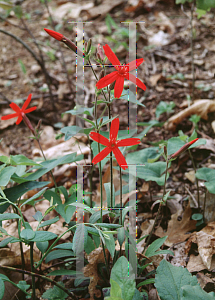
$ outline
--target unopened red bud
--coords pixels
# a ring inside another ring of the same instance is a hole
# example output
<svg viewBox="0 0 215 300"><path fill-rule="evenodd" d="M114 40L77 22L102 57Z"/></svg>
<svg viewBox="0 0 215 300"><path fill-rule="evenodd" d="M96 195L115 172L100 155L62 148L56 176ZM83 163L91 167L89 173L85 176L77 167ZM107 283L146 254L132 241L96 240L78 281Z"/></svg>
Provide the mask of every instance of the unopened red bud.
<svg viewBox="0 0 215 300"><path fill-rule="evenodd" d="M102 61L104 60L104 55L103 50L100 44L98 44L97 49L97 54L96 54L98 59Z"/></svg>
<svg viewBox="0 0 215 300"><path fill-rule="evenodd" d="M59 41L60 41L65 37L63 35L55 31L48 29L44 28L44 29L48 34L54 38Z"/></svg>
<svg viewBox="0 0 215 300"><path fill-rule="evenodd" d="M194 140L187 143L183 146L177 151L173 154L172 154L170 158L175 158L181 154L181 153L185 151L194 143L199 139L198 138L194 139Z"/></svg>
<svg viewBox="0 0 215 300"><path fill-rule="evenodd" d="M103 122L103 118L101 118L99 122L99 124L100 126Z"/></svg>
<svg viewBox="0 0 215 300"><path fill-rule="evenodd" d="M167 155L167 148L168 147L164 146L164 154Z"/></svg>
<svg viewBox="0 0 215 300"><path fill-rule="evenodd" d="M48 29L44 28L45 31L51 36L59 41L63 42L65 44L74 52L81 57L85 56L83 52L70 40L63 35L55 31Z"/></svg>

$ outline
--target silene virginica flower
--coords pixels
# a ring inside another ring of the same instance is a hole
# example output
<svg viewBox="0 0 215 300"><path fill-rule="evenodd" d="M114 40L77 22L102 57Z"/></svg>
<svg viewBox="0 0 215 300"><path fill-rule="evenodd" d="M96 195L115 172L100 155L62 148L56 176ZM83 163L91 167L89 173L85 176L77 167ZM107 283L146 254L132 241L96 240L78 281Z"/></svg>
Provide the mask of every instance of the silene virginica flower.
<svg viewBox="0 0 215 300"><path fill-rule="evenodd" d="M16 103L12 102L10 105L10 106L15 112L15 113L4 116L1 117L1 120L6 120L11 119L17 117L18 117L17 122L16 120L16 125L20 124L22 120L23 120L28 127L32 132L34 135L34 130L31 124L29 119L27 118L26 114L31 112L37 109L37 107L35 106L27 109L28 106L31 100L32 94L29 94L28 98L27 99L24 103L21 109Z"/></svg>
<svg viewBox="0 0 215 300"><path fill-rule="evenodd" d="M144 60L143 58L137 59L125 65L122 65L114 53L108 45L106 44L103 48L106 55L114 67L117 70L107 75L101 79L97 82L96 87L99 89L103 88L115 81L116 81L114 89L114 97L119 99L121 95L123 90L124 84L124 80L126 79L131 81L139 87L145 91L146 90L146 86L145 85L140 79L137 78L132 74L128 72L137 68Z"/></svg>
<svg viewBox="0 0 215 300"><path fill-rule="evenodd" d="M109 135L109 139L108 139L100 134L95 132L90 132L90 137L95 141L107 147L105 148L93 158L92 163L96 164L105 158L111 151L113 152L118 163L123 170L127 169L129 167L128 166L125 159L123 155L119 149L119 147L136 145L140 143L140 139L138 138L128 138L120 140L117 140L117 137L119 129L119 119L117 118L111 122L111 126Z"/></svg>

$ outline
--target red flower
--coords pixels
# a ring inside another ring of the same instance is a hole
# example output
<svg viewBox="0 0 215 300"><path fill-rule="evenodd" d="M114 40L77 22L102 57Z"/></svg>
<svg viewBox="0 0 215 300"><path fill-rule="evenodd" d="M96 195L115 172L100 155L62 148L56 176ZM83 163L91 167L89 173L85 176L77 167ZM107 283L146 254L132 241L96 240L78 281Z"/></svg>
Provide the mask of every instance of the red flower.
<svg viewBox="0 0 215 300"><path fill-rule="evenodd" d="M114 97L118 99L121 95L123 90L124 84L124 79L130 80L145 91L146 87L144 83L133 75L128 72L131 70L133 70L141 64L144 60L143 58L138 59L131 62L125 65L121 65L118 59L109 46L106 44L103 48L107 57L113 65L115 68L117 70L107 75L101 79L97 82L96 87L99 89L103 88L110 84L116 80L114 91Z"/></svg>
<svg viewBox="0 0 215 300"><path fill-rule="evenodd" d="M187 143L183 146L177 151L173 154L172 154L170 158L175 158L188 149L192 144L196 142L199 138L198 138L194 139L194 140Z"/></svg>
<svg viewBox="0 0 215 300"><path fill-rule="evenodd" d="M59 41L60 41L65 37L63 35L55 31L48 29L44 28L44 29L48 34L54 38Z"/></svg>
<svg viewBox="0 0 215 300"><path fill-rule="evenodd" d="M1 120L7 120L13 118L18 117L17 121L16 122L17 125L20 124L23 119L24 115L33 111L36 110L37 107L36 106L26 109L29 104L31 100L32 94L29 94L28 98L27 99L23 105L21 109L20 108L18 105L12 102L10 105L10 107L16 112L12 114L11 114L1 117Z"/></svg>
<svg viewBox="0 0 215 300"><path fill-rule="evenodd" d="M110 130L109 139L109 140L100 134L95 132L90 132L90 137L95 141L102 144L102 145L106 146L106 148L102 150L99 154L94 157L92 163L96 164L97 163L104 159L111 151L113 152L118 163L123 170L124 170L128 167L126 161L124 157L119 149L119 147L124 146L129 146L136 145L140 143L140 139L138 138L128 138L121 140L117 141L117 136L119 129L119 119L117 118L112 121Z"/></svg>

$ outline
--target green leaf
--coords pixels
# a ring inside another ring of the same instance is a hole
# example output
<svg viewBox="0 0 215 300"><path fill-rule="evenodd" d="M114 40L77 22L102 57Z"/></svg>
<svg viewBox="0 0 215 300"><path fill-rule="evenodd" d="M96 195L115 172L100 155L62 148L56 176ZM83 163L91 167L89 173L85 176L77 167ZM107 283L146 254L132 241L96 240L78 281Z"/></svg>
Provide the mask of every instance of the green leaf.
<svg viewBox="0 0 215 300"><path fill-rule="evenodd" d="M43 293L42 297L43 299L54 300L66 299L68 295L67 294L67 293L63 291L63 290L56 286L53 286L55 287L49 289ZM64 287L64 284L61 282L58 283L63 287Z"/></svg>
<svg viewBox="0 0 215 300"><path fill-rule="evenodd" d="M108 249L110 253L112 258L114 257L115 249L115 242L114 238L112 234L108 234L107 232L109 238L108 240L105 236L104 239L105 237L105 242Z"/></svg>
<svg viewBox="0 0 215 300"><path fill-rule="evenodd" d="M122 298L122 291L118 283L112 279L110 277L111 288L110 292L110 296L115 298L116 297Z"/></svg>
<svg viewBox="0 0 215 300"><path fill-rule="evenodd" d="M89 221L89 223L93 223L92 224L96 223L97 220L101 218L101 212L100 210L98 211L93 213L90 218ZM102 210L102 216L107 214L110 212L107 210Z"/></svg>
<svg viewBox="0 0 215 300"><path fill-rule="evenodd" d="M215 1L213 0L197 0L196 3L198 9L204 10L206 11L210 9L215 7Z"/></svg>
<svg viewBox="0 0 215 300"><path fill-rule="evenodd" d="M93 241L91 237L88 235L87 234L86 244L85 242L84 248L85 252L89 255L94 249L95 251L95 246Z"/></svg>
<svg viewBox="0 0 215 300"><path fill-rule="evenodd" d="M57 235L54 233L46 231L36 231L35 233L35 237L30 241L39 242L43 242L57 238Z"/></svg>
<svg viewBox="0 0 215 300"><path fill-rule="evenodd" d="M13 237L9 237L7 238L6 238L0 242L0 247L4 247L9 243L21 241L17 238Z"/></svg>
<svg viewBox="0 0 215 300"><path fill-rule="evenodd" d="M201 168L197 170L196 175L195 173L196 178L207 181L209 181L204 183L206 187L210 193L215 194L215 183L214 185L215 177L215 171L214 169L206 168Z"/></svg>
<svg viewBox="0 0 215 300"><path fill-rule="evenodd" d="M21 207L26 204L38 198L42 195L43 195L43 194L46 190L48 187L46 187L44 188L33 196L24 202L20 207Z"/></svg>
<svg viewBox="0 0 215 300"><path fill-rule="evenodd" d="M5 289L4 280L3 282L2 278L0 278L0 299L2 299L4 295Z"/></svg>
<svg viewBox="0 0 215 300"><path fill-rule="evenodd" d="M147 249L145 253L145 256L150 257L156 255L156 251L161 247L167 238L167 236L166 236L162 238L160 238L156 240L151 244L150 245Z"/></svg>
<svg viewBox="0 0 215 300"><path fill-rule="evenodd" d="M156 113L155 111L157 120L161 114L166 112L169 113L175 112L171 109L175 107L175 103L172 101L168 103L169 102L160 101L158 105L157 104Z"/></svg>
<svg viewBox="0 0 215 300"><path fill-rule="evenodd" d="M6 186L8 183L12 175L16 172L16 168L11 166L7 166L9 167L5 167L2 171L1 169L0 176L0 186Z"/></svg>
<svg viewBox="0 0 215 300"><path fill-rule="evenodd" d="M126 161L128 165L131 164L138 165L147 163L149 159L153 159L156 158L159 153L160 150L159 147L149 147L151 148L146 148L141 150L132 152L133 153L128 153L126 157Z"/></svg>
<svg viewBox="0 0 215 300"><path fill-rule="evenodd" d="M84 250L84 242L87 237L88 233L86 228L84 224L82 222L81 224L77 225L77 226L74 237L73 238L73 250L75 253L75 255L77 255Z"/></svg>
<svg viewBox="0 0 215 300"><path fill-rule="evenodd" d="M46 226L48 226L52 224L57 222L58 220L59 222L59 217L58 216L52 219L48 220L47 220L40 224L39 228Z"/></svg>
<svg viewBox="0 0 215 300"><path fill-rule="evenodd" d="M111 207L111 183L109 182L105 183L104 182L105 191L106 191L107 207ZM114 185L113 183L112 188L113 202L112 207L115 207L115 192Z"/></svg>
<svg viewBox="0 0 215 300"><path fill-rule="evenodd" d="M35 232L33 230L29 229L23 229L21 232L20 237L23 239L28 240L26 241L32 240L35 236Z"/></svg>
<svg viewBox="0 0 215 300"><path fill-rule="evenodd" d="M184 143L180 138L181 137L172 137L174 138L170 138L167 143L167 154L170 155L171 155L177 151L183 146L185 145L185 141Z"/></svg>
<svg viewBox="0 0 215 300"><path fill-rule="evenodd" d="M19 283L17 285L18 288L22 290L26 290L29 289L30 285L25 282L27 281L19 281Z"/></svg>
<svg viewBox="0 0 215 300"><path fill-rule="evenodd" d="M162 300L181 300L183 286L188 285L193 286L191 287L198 285L198 282L196 277L191 275L187 269L185 268L180 267L176 267L170 264L170 263L163 259L157 269L157 273L155 276L155 286L157 289L159 295Z"/></svg>
<svg viewBox="0 0 215 300"><path fill-rule="evenodd" d="M61 249L68 250L72 250L73 246L72 245L74 244L69 242L67 243L60 244L54 247L54 249Z"/></svg>
<svg viewBox="0 0 215 300"><path fill-rule="evenodd" d="M135 276L132 276L134 279L130 279L132 278L128 277L128 263L127 259L123 256L121 256L116 262L113 267L111 271L111 279L118 283L122 291L122 299L127 300L132 300L133 297L135 292L135 285L136 287L135 281ZM129 268L129 276L134 275L134 274L130 265Z"/></svg>
<svg viewBox="0 0 215 300"><path fill-rule="evenodd" d="M12 8L13 6L14 5L10 2L0 1L0 7L5 10L8 10Z"/></svg>
<svg viewBox="0 0 215 300"><path fill-rule="evenodd" d="M36 221L41 222L41 221L43 218L43 216L41 212L39 211L38 210L35 214L34 216L33 214L33 217Z"/></svg>
<svg viewBox="0 0 215 300"><path fill-rule="evenodd" d="M30 159L29 160L26 156L19 154L21 155L10 156L10 161L11 165L20 165L37 166L35 165L39 166L41 165L37 163Z"/></svg>
<svg viewBox="0 0 215 300"><path fill-rule="evenodd" d="M137 172L136 176L139 178L145 179L147 181L154 181L159 185L161 186L164 185L165 179L165 175L164 173L166 169L166 163L164 162L160 162L160 161L158 162L150 163L146 163L145 166L137 166ZM167 177L168 179L169 175L167 172Z"/></svg>
<svg viewBox="0 0 215 300"><path fill-rule="evenodd" d="M57 166L65 164L80 161L82 158L83 160L83 155L78 155L78 157L76 152L64 156L57 159L47 160L41 163L42 167L35 172L28 176L27 179L30 181L34 181L38 179L45 174Z"/></svg>
<svg viewBox="0 0 215 300"><path fill-rule="evenodd" d="M182 296L181 300L194 300L192 299L199 300L214 300L215 298L215 294L213 292L209 293L207 293L198 285L194 286L186 285L182 287Z"/></svg>
<svg viewBox="0 0 215 300"><path fill-rule="evenodd" d="M122 247L122 245L125 239L125 231L124 227L120 227L122 228L118 228L117 232L118 230L117 238L119 242L119 243Z"/></svg>
<svg viewBox="0 0 215 300"><path fill-rule="evenodd" d="M46 258L45 262L47 263L51 261L51 260L67 257L74 257L74 252L70 250L65 250L61 249L59 250L55 250L49 253ZM73 259L76 260L76 258Z"/></svg>
<svg viewBox="0 0 215 300"><path fill-rule="evenodd" d="M17 186L12 187L7 189L4 189L4 192L6 196L10 201L14 203L15 201L25 193L29 191L34 189L41 188L48 184L48 182L40 182L32 181L34 182L29 182L23 183ZM1 206L0 207L0 213L2 213L11 205L9 204L5 204ZM0 203L3 202L2 198L1 200L0 198Z"/></svg>
<svg viewBox="0 0 215 300"><path fill-rule="evenodd" d="M138 288L141 286L148 284L154 284L155 283L155 279L153 278L149 278L151 279L147 279L137 285L137 289Z"/></svg>
<svg viewBox="0 0 215 300"><path fill-rule="evenodd" d="M67 126L63 128L62 127L60 131L65 134L65 141L67 141L68 140L79 132L80 132L82 128L77 126Z"/></svg>
<svg viewBox="0 0 215 300"><path fill-rule="evenodd" d="M38 248L41 252L43 255L48 248L49 244L49 242L47 241L43 241L45 242L36 242L37 249Z"/></svg>
<svg viewBox="0 0 215 300"><path fill-rule="evenodd" d="M12 213L3 213L5 214L0 214L0 221L14 219L20 219L21 218L18 214Z"/></svg>
<svg viewBox="0 0 215 300"><path fill-rule="evenodd" d="M90 116L94 116L93 115L94 106L90 108L88 107L82 107L70 110L65 112L64 114L67 113L69 113L73 115L86 114Z"/></svg>

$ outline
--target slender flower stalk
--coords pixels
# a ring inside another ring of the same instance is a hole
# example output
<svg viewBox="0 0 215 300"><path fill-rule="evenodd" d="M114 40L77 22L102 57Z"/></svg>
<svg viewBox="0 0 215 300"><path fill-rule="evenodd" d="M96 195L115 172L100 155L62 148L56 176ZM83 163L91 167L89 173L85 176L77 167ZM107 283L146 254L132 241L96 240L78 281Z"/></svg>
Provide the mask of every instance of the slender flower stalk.
<svg viewBox="0 0 215 300"><path fill-rule="evenodd" d="M43 29L51 36L57 40L62 42L68 46L71 50L81 57L85 56L85 54L69 39L63 35L55 31L45 28Z"/></svg>
<svg viewBox="0 0 215 300"><path fill-rule="evenodd" d="M118 163L123 170L127 169L128 167L125 159L123 155L119 149L119 147L136 145L140 143L140 139L138 138L129 138L117 141L117 137L119 129L119 119L117 118L111 122L110 134L109 135L109 140L100 134L95 132L90 132L90 137L95 141L105 146L106 146L106 148L96 155L93 160L92 163L96 164L97 163L104 159L111 151L113 152Z"/></svg>
<svg viewBox="0 0 215 300"><path fill-rule="evenodd" d="M137 59L125 65L122 65L114 53L109 46L109 45L106 44L103 48L106 55L114 67L117 70L107 75L101 79L97 82L96 87L99 89L103 88L116 81L114 91L114 97L119 99L121 95L123 90L124 84L124 80L126 79L131 81L139 87L145 91L146 90L146 86L145 85L140 79L137 78L132 74L128 72L137 68L144 60L143 58Z"/></svg>

